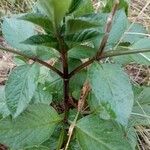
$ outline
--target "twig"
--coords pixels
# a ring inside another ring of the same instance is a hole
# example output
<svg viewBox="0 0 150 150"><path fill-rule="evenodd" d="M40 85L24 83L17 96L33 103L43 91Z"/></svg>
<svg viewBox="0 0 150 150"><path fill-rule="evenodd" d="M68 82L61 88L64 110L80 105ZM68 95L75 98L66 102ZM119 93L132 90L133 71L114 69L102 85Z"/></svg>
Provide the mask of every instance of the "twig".
<svg viewBox="0 0 150 150"><path fill-rule="evenodd" d="M110 30L111 32L113 20L119 4L120 3L119 0L116 0L113 7L111 12L107 20L106 28L105 29L105 33L100 46L99 49L99 50L96 55L96 59L98 60L99 58L103 53L107 43L109 36Z"/></svg>
<svg viewBox="0 0 150 150"><path fill-rule="evenodd" d="M93 63L96 59L94 56L93 58L85 62L76 68L69 74L69 78L73 77L75 74L79 72L86 67Z"/></svg>
<svg viewBox="0 0 150 150"><path fill-rule="evenodd" d="M65 113L64 118L64 122L67 122L68 109L69 109L68 105L69 97L69 84L70 80L69 82L70 79L68 77L69 74L68 69L68 55L67 51L68 53L68 48L64 40L61 36L61 33L59 33L58 35L57 33L57 38L59 45L59 49L61 53L62 65L64 78L63 79L63 85L64 101ZM64 20L65 22L65 17Z"/></svg>
<svg viewBox="0 0 150 150"><path fill-rule="evenodd" d="M96 60L100 60L99 59L103 54L105 48L109 37L109 34L112 28L113 19L117 10L118 6L120 2L119 0L115 0L114 5L110 14L107 20L105 31L105 33L100 45L99 49L96 55L97 56L95 56L88 61L82 64L73 71L71 72L69 76L71 77L72 76L77 73L77 72L81 70L92 63Z"/></svg>
<svg viewBox="0 0 150 150"><path fill-rule="evenodd" d="M143 50L135 49L131 50L133 49L129 49L132 51L123 50L125 51L117 50L113 50L109 52L106 52L104 55L99 58L100 59L108 58L109 57L113 57L125 55L128 55L140 53L141 54L142 53L146 53L150 52L150 49L141 49Z"/></svg>
<svg viewBox="0 0 150 150"><path fill-rule="evenodd" d="M99 60L104 59L109 57L113 57L125 55L128 55L140 53L141 55L141 53L145 53L150 52L150 49L141 49L143 50L135 49L128 49L132 51L124 50L125 51L119 50L112 50L108 52L102 53L104 54L97 59ZM69 79L70 78L75 75L75 74L91 64L96 60L98 60L94 57L92 58L79 66L72 71L69 75Z"/></svg>
<svg viewBox="0 0 150 150"><path fill-rule="evenodd" d="M46 67L50 69L56 73L61 77L63 78L64 77L63 73L56 68L51 65L48 63L36 57L27 55L19 51L13 50L15 49L7 48L0 46L0 50L1 50L15 54L22 56L25 58L32 60L35 62L39 62L37 63L41 64Z"/></svg>
<svg viewBox="0 0 150 150"><path fill-rule="evenodd" d="M73 133L75 127L80 113L80 111L81 113L84 106L86 99L90 91L90 87L88 83L86 82L83 87L81 94L80 99L78 103L78 111L74 120L70 126L69 128L68 135L69 136L68 139L67 143L64 150L67 150L69 146L69 144L71 140Z"/></svg>
<svg viewBox="0 0 150 150"><path fill-rule="evenodd" d="M82 112L82 110L84 107L85 102L88 95L91 89L89 84L90 83L86 82L85 83L82 90L80 98L78 102L78 112Z"/></svg>

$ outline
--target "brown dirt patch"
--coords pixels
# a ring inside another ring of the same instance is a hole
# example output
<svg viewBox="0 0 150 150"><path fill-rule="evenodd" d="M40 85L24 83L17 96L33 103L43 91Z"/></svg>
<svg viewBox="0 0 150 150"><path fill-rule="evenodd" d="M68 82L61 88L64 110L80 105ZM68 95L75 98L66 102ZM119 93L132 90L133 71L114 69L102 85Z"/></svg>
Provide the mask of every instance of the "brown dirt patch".
<svg viewBox="0 0 150 150"><path fill-rule="evenodd" d="M12 54L0 51L0 85L4 85L6 80L7 80L8 74L10 71L14 66L14 64L12 58L13 55ZM4 41L2 37L0 37L0 45L5 46L6 48L7 45Z"/></svg>
<svg viewBox="0 0 150 150"><path fill-rule="evenodd" d="M136 22L143 24L147 29L149 32L150 30L150 3L143 12L138 18L137 17L142 10L148 2L150 2L149 0L131 0L130 11L129 10L130 14L130 17L129 18L133 21L134 21L136 17L137 19L136 18Z"/></svg>

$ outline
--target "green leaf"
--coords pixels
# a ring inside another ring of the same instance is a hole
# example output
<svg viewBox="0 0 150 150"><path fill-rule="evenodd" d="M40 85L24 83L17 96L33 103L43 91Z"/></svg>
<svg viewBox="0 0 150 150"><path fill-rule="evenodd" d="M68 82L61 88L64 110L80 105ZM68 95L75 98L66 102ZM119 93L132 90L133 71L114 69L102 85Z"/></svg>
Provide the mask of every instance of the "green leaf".
<svg viewBox="0 0 150 150"><path fill-rule="evenodd" d="M32 24L26 21L24 21L16 19L16 17L20 17L20 15L16 16L14 16L10 18L5 18L3 23L2 25L2 29L3 35L8 44L10 44L11 47L12 45L12 47L24 52L25 53L31 55L29 56L33 55L36 55L36 47L34 46L23 44L22 41L24 41L28 38L36 34L35 30L35 26Z"/></svg>
<svg viewBox="0 0 150 150"><path fill-rule="evenodd" d="M99 104L106 103L108 102L111 106L111 109L115 112L117 119L117 121L124 125L127 124L129 116L130 116L132 109L134 97L133 96L132 86L131 85L128 77L120 66L115 64L100 64L96 62L90 67L88 74L88 79L91 85L92 90L98 101L97 103Z"/></svg>
<svg viewBox="0 0 150 150"><path fill-rule="evenodd" d="M49 139L42 144L44 146L49 147L50 150L60 150L64 141L66 140L67 134L65 130L66 129L64 129L62 124L58 125L55 129L55 130L50 138L51 139Z"/></svg>
<svg viewBox="0 0 150 150"><path fill-rule="evenodd" d="M3 117L2 114L0 114L0 121Z"/></svg>
<svg viewBox="0 0 150 150"><path fill-rule="evenodd" d="M49 82L48 80L46 84L47 86L47 88L51 91L53 95L53 99L58 100L62 100L63 98L63 81L56 73L50 72ZM75 75L72 79L71 81L70 79L70 93L71 95L74 91L79 90L82 88L85 81L87 77L87 72L86 70L82 70L82 71ZM69 69L68 67L69 72L70 72L77 67L82 64L81 60L79 60L70 58L68 59ZM58 69L62 70L62 67L61 62L58 62L54 65L56 65ZM79 93L80 95L80 92Z"/></svg>
<svg viewBox="0 0 150 150"><path fill-rule="evenodd" d="M80 146L82 150L92 150L90 149L99 150L132 150L132 148L129 143L127 138L125 137L125 133L121 126L116 123L116 122L109 120L110 121L101 120L98 116L94 115L89 115L91 116L84 117L83 119L79 120L76 126L76 136Z"/></svg>
<svg viewBox="0 0 150 150"><path fill-rule="evenodd" d="M130 63L135 63L145 65L149 65L149 61L143 57L142 58L141 54L134 54L130 55L118 56L113 58L115 62L124 66L129 64Z"/></svg>
<svg viewBox="0 0 150 150"><path fill-rule="evenodd" d="M42 73L41 75L43 79L42 79L45 84L46 88L47 91L48 89L51 93L53 97L53 100L56 101L62 101L63 97L63 89L62 91L63 87L63 81L57 74L53 72L48 70L49 69L45 69Z"/></svg>
<svg viewBox="0 0 150 150"><path fill-rule="evenodd" d="M107 13L106 12L108 13L111 12L114 5L115 0L107 0L106 6L103 8L103 12ZM119 9L125 8L124 9L126 13L127 15L128 13L129 4L128 6L129 2L128 0L119 0L120 4L119 2Z"/></svg>
<svg viewBox="0 0 150 150"><path fill-rule="evenodd" d="M34 35L30 37L24 41L21 41L25 44L34 45L45 45L51 47L55 47L55 46L57 42L56 38L52 37L54 36L42 34L40 35L39 33L38 35Z"/></svg>
<svg viewBox="0 0 150 150"><path fill-rule="evenodd" d="M5 90L6 100L7 105L11 113L14 117L18 116L28 105L30 102L33 96L37 86L37 82L36 84L39 74L39 66L35 64L33 65L26 65L20 66L14 69L10 75L8 81L7 81Z"/></svg>
<svg viewBox="0 0 150 150"><path fill-rule="evenodd" d="M135 88L134 92L135 90L135 102L132 112L132 116L130 117L130 121L131 125L150 125L150 94L149 90L150 92L150 87L135 87L134 90Z"/></svg>
<svg viewBox="0 0 150 150"><path fill-rule="evenodd" d="M19 66L27 64L28 60L29 59L27 59L22 56L16 55L13 60L17 67L18 66Z"/></svg>
<svg viewBox="0 0 150 150"><path fill-rule="evenodd" d="M108 15L108 13L89 13L91 14L87 14L80 17L78 18L82 18L85 19L85 20L90 22L94 22L100 25L99 28L100 26L100 30L104 29L103 30L103 33L105 29L105 25L107 21Z"/></svg>
<svg viewBox="0 0 150 150"><path fill-rule="evenodd" d="M78 73L73 77L72 76L72 80L70 80L70 92L72 92L77 89L81 89L82 88L85 81L87 77L87 72L86 70L82 70L82 71ZM68 67L69 72L73 71L75 68L82 64L81 60L70 58L69 57L68 62L69 66ZM62 63L59 63L59 65L62 71L61 64ZM59 86L58 88L59 90L60 85L63 85L61 84L57 85ZM61 78L59 81L62 82Z"/></svg>
<svg viewBox="0 0 150 150"><path fill-rule="evenodd" d="M76 10L77 11L74 11L73 15L76 17L82 16L88 14L90 14L94 12L94 9L93 4L91 0L81 0L80 5Z"/></svg>
<svg viewBox="0 0 150 150"><path fill-rule="evenodd" d="M149 90L150 92L150 87L146 87L142 86L144 87L134 87L138 89L134 89L139 92L135 92L135 104L136 106L138 101L139 103L144 105L145 104L150 104L150 94Z"/></svg>
<svg viewBox="0 0 150 150"><path fill-rule="evenodd" d="M48 139L52 134L53 133L56 126L60 121L61 120L56 111L51 107L47 105L41 104L36 104L28 107L26 111L21 114L20 116L13 120L9 117L6 118L1 120L0 123L0 142L8 146L13 149L19 149L28 147L32 147L40 144Z"/></svg>
<svg viewBox="0 0 150 150"><path fill-rule="evenodd" d="M132 49L150 49L150 39L149 38L146 38L142 39L138 41L131 46Z"/></svg>
<svg viewBox="0 0 150 150"><path fill-rule="evenodd" d="M36 30L34 25L25 21L19 20L15 18L17 18L21 16L19 15L15 16L17 17L5 18L5 19L2 26L2 29L4 37L8 44L10 44L12 47L17 49L18 50L23 52L28 55L32 56L36 56L41 59L47 59L55 57L59 57L59 53L57 52L53 49L46 46L33 45L25 44L22 42L29 38L36 35L37 33L34 31ZM52 46L55 46L55 42L54 45Z"/></svg>
<svg viewBox="0 0 150 150"><path fill-rule="evenodd" d="M67 34L65 37L65 41L72 43L80 43L84 42L89 41L94 38L100 35L100 34L97 30L93 29L88 29L83 31L82 31L72 34Z"/></svg>
<svg viewBox="0 0 150 150"><path fill-rule="evenodd" d="M87 29L95 28L101 25L99 23L87 20L86 21L86 17L79 17L81 18L69 19L67 22L67 31L65 32L70 33L74 33Z"/></svg>
<svg viewBox="0 0 150 150"><path fill-rule="evenodd" d="M62 129L62 131L60 133L57 146L57 150L60 150L64 142L64 141L66 134L64 133L66 133L64 129Z"/></svg>
<svg viewBox="0 0 150 150"><path fill-rule="evenodd" d="M5 91L5 87L4 86L0 86L0 114L4 117L8 116L10 113L8 109L6 104Z"/></svg>
<svg viewBox="0 0 150 150"><path fill-rule="evenodd" d="M145 105L147 104L143 105L139 103L139 106L134 106L133 109L132 115L130 119L130 125L135 126L142 125L145 126L143 125L148 126L150 125L150 105Z"/></svg>
<svg viewBox="0 0 150 150"><path fill-rule="evenodd" d="M123 10L119 10L116 14L114 20L112 28L110 34L108 41L108 42L107 46L113 48L118 42L123 35L127 28L128 23L127 16L126 16L124 11Z"/></svg>
<svg viewBox="0 0 150 150"><path fill-rule="evenodd" d="M80 91L83 87L83 83L84 84L87 78L87 71L86 70L82 70L82 71L78 73L74 76L70 82L70 89L72 92L78 89L80 89ZM80 92L79 93L80 95Z"/></svg>
<svg viewBox="0 0 150 150"><path fill-rule="evenodd" d="M99 117L106 120L115 119L116 119L116 115L114 111L112 109L110 103L106 102L102 102L100 103L99 101L93 93L91 92L88 98L88 103L90 107L90 110L96 114L99 114Z"/></svg>
<svg viewBox="0 0 150 150"><path fill-rule="evenodd" d="M72 13L79 7L83 0L72 0L71 6L70 6L68 14L69 12L69 14Z"/></svg>
<svg viewBox="0 0 150 150"><path fill-rule="evenodd" d="M82 150L77 140L78 139L72 139L70 142L69 148L67 149L72 150Z"/></svg>
<svg viewBox="0 0 150 150"><path fill-rule="evenodd" d="M73 71L75 68L82 64L82 61L77 59L69 58L68 61L69 66L68 67L69 72Z"/></svg>
<svg viewBox="0 0 150 150"><path fill-rule="evenodd" d="M125 10L120 10L116 12L112 26L112 28L109 35L108 41L106 46L106 50L108 50L113 49L120 40L122 36L123 36L127 28L128 22L127 16L126 15L124 11ZM105 33L105 26L107 22L107 19L109 14L101 13L99 14L94 15L92 16L91 14L91 19L94 18L92 19L96 20L94 19L99 20L102 22L100 22L102 26L102 27L99 28L100 33ZM94 39L94 44L96 49L98 49L100 45L101 41L103 37L104 36L99 36L95 41Z"/></svg>
<svg viewBox="0 0 150 150"><path fill-rule="evenodd" d="M129 63L134 62L138 64L146 65L150 65L150 53L137 53L139 54L135 54L123 56L119 56L112 58L116 61L115 62L125 65ZM134 49L136 50L149 49L150 49L150 39L148 38L143 38L137 37L137 38L141 39L139 40L138 41L133 43L129 48L129 49L133 50L131 49L135 50ZM136 40L136 39L133 38L133 40L137 41Z"/></svg>
<svg viewBox="0 0 150 150"><path fill-rule="evenodd" d="M48 17L41 14L35 13L31 13L27 14L19 18L20 19L28 21L41 27L46 31L49 32L53 32L54 29L53 28L52 22L48 19Z"/></svg>
<svg viewBox="0 0 150 150"><path fill-rule="evenodd" d="M138 142L136 130L134 127L130 127L126 130L129 130L127 132L127 136L131 145L133 150L136 150L136 146L138 145Z"/></svg>
<svg viewBox="0 0 150 150"><path fill-rule="evenodd" d="M147 33L146 29L142 24L134 23L134 25L131 25L131 23L128 23L128 25L127 30L130 26L129 32L128 30L123 37L123 38L122 42L126 42L132 44L140 40L141 39L145 38Z"/></svg>
<svg viewBox="0 0 150 150"><path fill-rule="evenodd" d="M32 99L32 103L41 103L50 105L50 104L52 101L52 96L50 92L45 88L45 85L39 84L36 90Z"/></svg>
<svg viewBox="0 0 150 150"><path fill-rule="evenodd" d="M150 63L150 53L148 52L147 53L143 53L131 54L120 56L113 57L113 59L115 62L124 66L130 63L135 63L145 65L149 65ZM133 50L128 48L126 51L130 51L128 52L134 51L134 48ZM139 50L139 51L143 49L135 49L135 50ZM121 48L118 52L120 51L121 53L121 50L124 50L122 49ZM148 48L147 51L149 51L150 51Z"/></svg>
<svg viewBox="0 0 150 150"><path fill-rule="evenodd" d="M82 61L78 59L70 58L68 60L68 71L71 72L72 71L77 67L82 64ZM59 60L55 63L55 67L60 70L63 71L62 62L63 61Z"/></svg>
<svg viewBox="0 0 150 150"><path fill-rule="evenodd" d="M69 57L77 59L84 59L94 57L92 56L96 55L96 52L97 50L93 48L86 46L80 45L82 46L78 46L74 47L68 51L68 53Z"/></svg>
<svg viewBox="0 0 150 150"><path fill-rule="evenodd" d="M55 49L45 46L44 46L38 45L40 46L37 46L36 50L37 56L39 59L46 60L50 60L50 58L59 58L60 57L60 53Z"/></svg>
<svg viewBox="0 0 150 150"><path fill-rule="evenodd" d="M58 27L66 14L69 10L71 4L71 0L64 0L60 2L61 1L55 0L39 0L39 3L45 13L52 22L55 27Z"/></svg>
<svg viewBox="0 0 150 150"><path fill-rule="evenodd" d="M20 51L21 51L26 54L32 56L36 56L41 59L44 59L44 61L46 56L46 59L52 58L55 55L59 53L55 52L54 51L54 50L48 47L44 46L24 44L23 41L24 41L34 35L38 33L35 32L35 26L33 24L29 23L26 21L24 21L16 19L16 17L20 17L20 15L15 17L9 18L5 18L4 23L3 21L2 29L5 40L14 48L15 48Z"/></svg>
<svg viewBox="0 0 150 150"><path fill-rule="evenodd" d="M57 74L52 72L47 69L44 69L41 74L40 81L41 79L40 83L45 83L46 89L47 90L51 92L53 96L53 100L56 101L62 101L63 99L63 81ZM87 72L88 71L84 70L74 76L70 82L70 93L72 96L72 93L76 92L77 89L78 91L82 88L85 81L87 77ZM69 69L70 71L77 66L81 64L81 61L77 60L73 60L70 64L69 62L70 66L69 64ZM79 94L80 94L80 92L76 93Z"/></svg>
<svg viewBox="0 0 150 150"><path fill-rule="evenodd" d="M134 59L135 62L139 64L143 64L148 65L150 64L150 53L141 53L139 54L134 55L133 54L132 59ZM146 38L144 39L142 39L138 41L131 46L131 49L140 49L138 50L146 49L150 49L150 39Z"/></svg>

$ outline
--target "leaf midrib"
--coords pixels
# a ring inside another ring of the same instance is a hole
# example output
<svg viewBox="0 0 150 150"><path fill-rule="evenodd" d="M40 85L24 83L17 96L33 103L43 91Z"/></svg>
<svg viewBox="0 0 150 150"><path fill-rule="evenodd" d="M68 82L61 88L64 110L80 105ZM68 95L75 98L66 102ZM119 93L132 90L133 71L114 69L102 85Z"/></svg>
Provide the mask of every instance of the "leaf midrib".
<svg viewBox="0 0 150 150"><path fill-rule="evenodd" d="M30 66L29 72L28 70L26 70L25 80L23 80L24 82L22 83L23 86L22 86L20 94L19 94L18 104L17 104L16 112L15 113L16 113L19 107L18 106L19 105L20 101L22 99L22 94L24 98L23 90L24 90L26 82L28 84L27 80L28 80L28 77L32 69L33 69L33 66ZM30 100L28 101L28 104L31 101L32 98L30 98ZM27 69L27 68L26 68Z"/></svg>
<svg viewBox="0 0 150 150"><path fill-rule="evenodd" d="M54 123L54 125L58 123L58 122L62 120L58 118L58 120L51 121L44 124L40 124L40 127L38 123L38 126L31 126L27 128L21 128L25 130L32 129L36 129L45 127L45 128L50 125L53 125ZM6 130L7 131L12 129L8 128L7 129L3 130L5 129L2 129L4 132ZM0 129L0 130L1 130L1 129Z"/></svg>

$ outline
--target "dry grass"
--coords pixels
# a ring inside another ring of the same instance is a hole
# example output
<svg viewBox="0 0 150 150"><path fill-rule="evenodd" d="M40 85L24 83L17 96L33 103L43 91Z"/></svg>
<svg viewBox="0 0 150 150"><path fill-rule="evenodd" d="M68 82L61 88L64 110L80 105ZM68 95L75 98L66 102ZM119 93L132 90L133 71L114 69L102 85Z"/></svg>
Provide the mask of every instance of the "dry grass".
<svg viewBox="0 0 150 150"><path fill-rule="evenodd" d="M15 3L12 3L12 0L0 0L0 18L4 16L5 15L9 15L14 14L23 13L31 9L34 3L34 0L16 0ZM4 52L0 52L0 85L6 84L5 83L6 79L7 81L8 74L13 67L14 67L14 63L12 59L12 54L11 54ZM0 45L7 46L5 42L1 36L0 37Z"/></svg>
<svg viewBox="0 0 150 150"><path fill-rule="evenodd" d="M0 6L1 10L0 11L3 13L8 15L9 14L13 13L13 14L25 12L32 8L34 1L32 0L14 0L14 3L13 0L0 0Z"/></svg>
<svg viewBox="0 0 150 150"><path fill-rule="evenodd" d="M132 20L132 21L136 19L136 22L138 22L142 24L146 27L150 34L150 0L131 0L130 15L129 19ZM147 5L147 6L141 14L141 12L146 5Z"/></svg>
<svg viewBox="0 0 150 150"><path fill-rule="evenodd" d="M131 0L130 15L129 19L136 22L141 23L146 27L150 34L150 0ZM150 67L147 67L139 65L131 65L133 66L128 66L128 71L129 71L132 78L136 83L142 84L150 86ZM139 144L138 149L141 150L150 150L150 127L138 126L136 128L138 135L138 140Z"/></svg>

